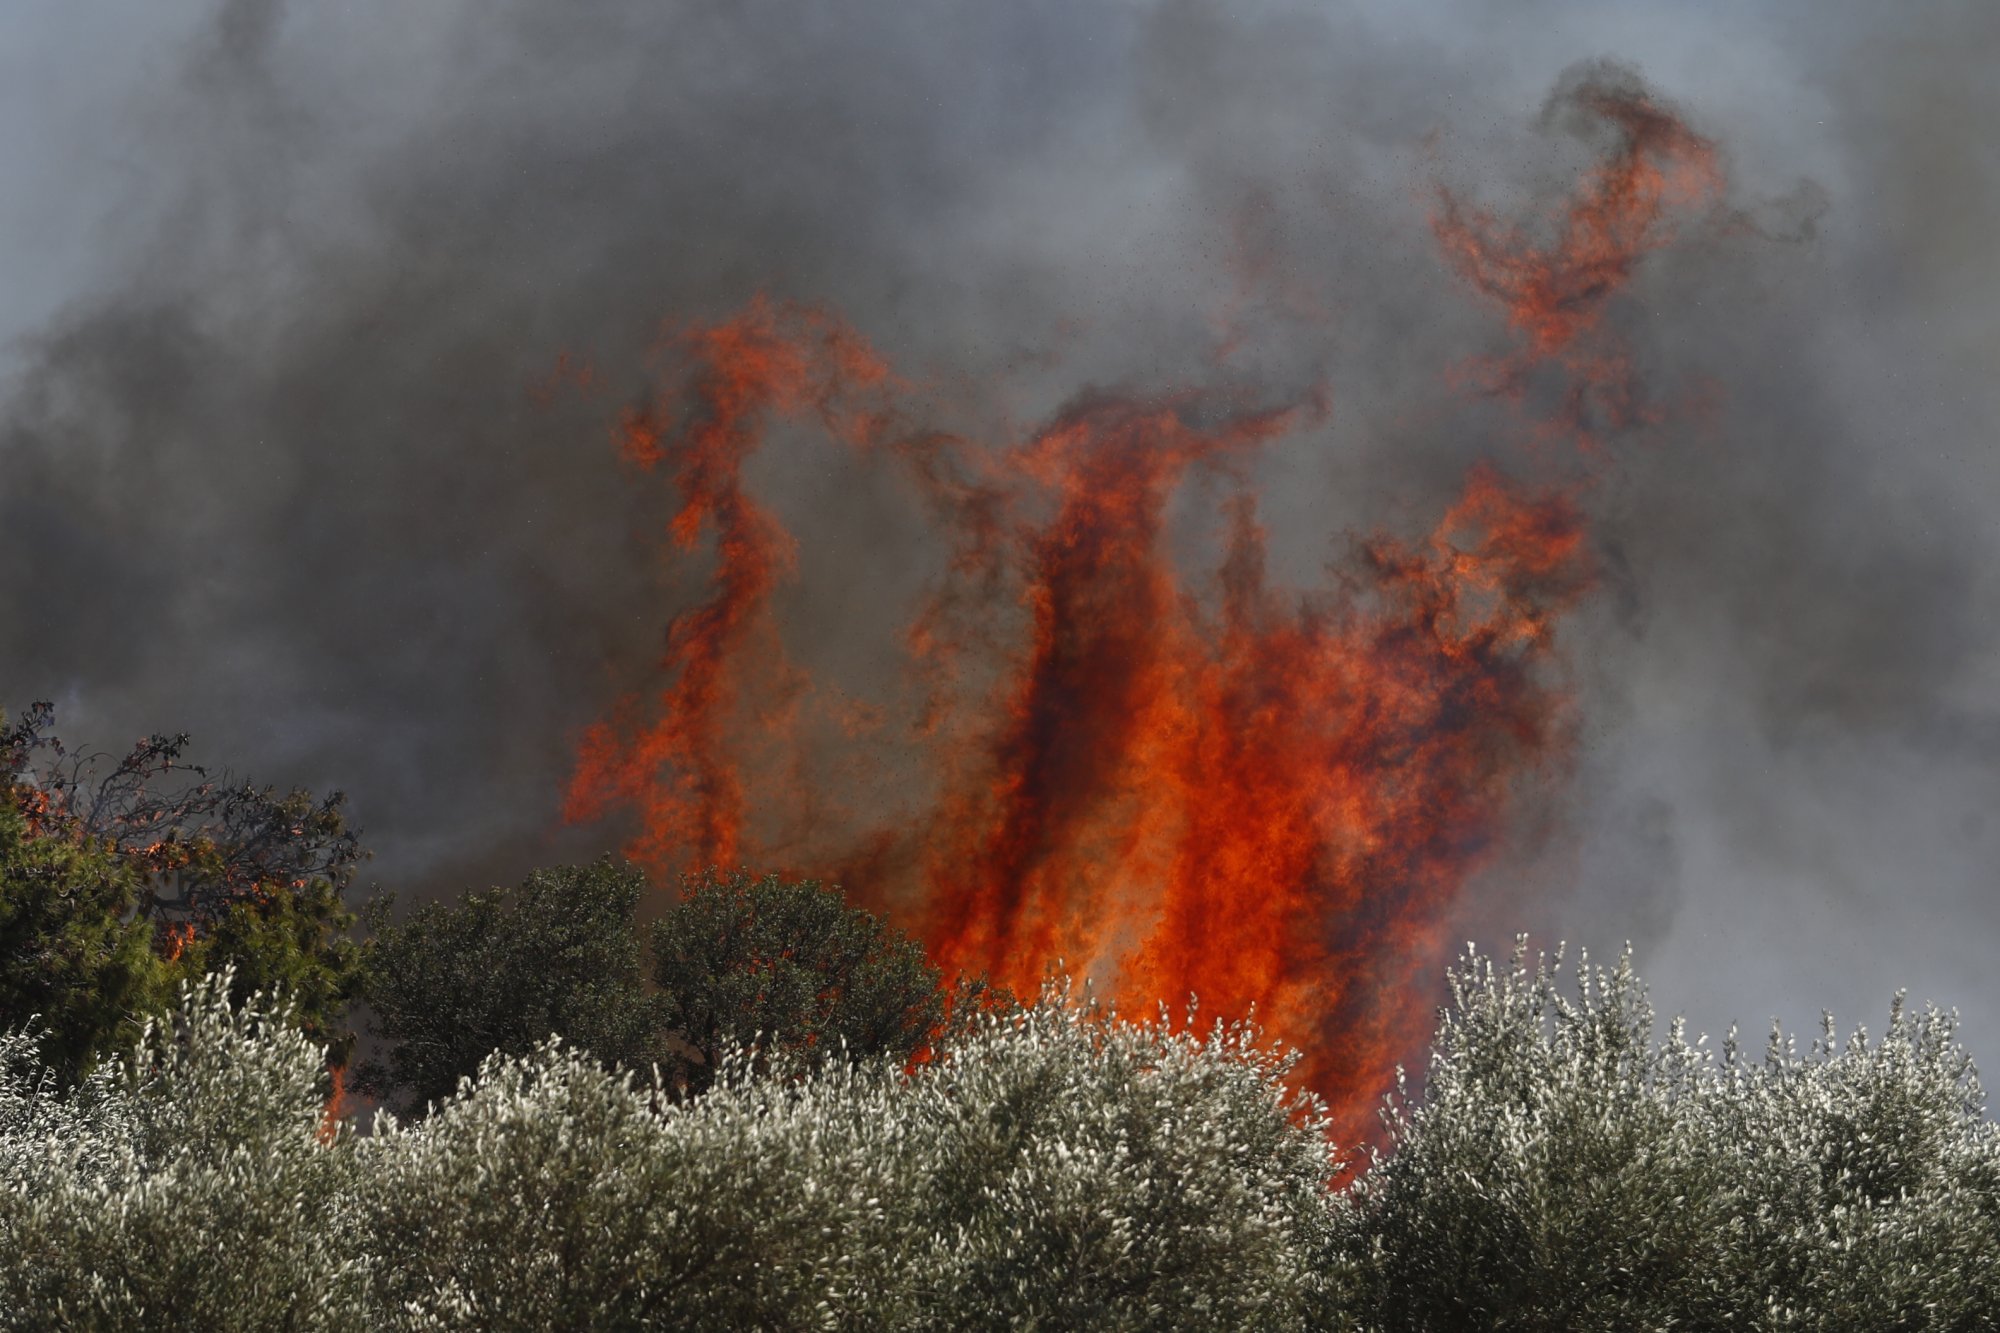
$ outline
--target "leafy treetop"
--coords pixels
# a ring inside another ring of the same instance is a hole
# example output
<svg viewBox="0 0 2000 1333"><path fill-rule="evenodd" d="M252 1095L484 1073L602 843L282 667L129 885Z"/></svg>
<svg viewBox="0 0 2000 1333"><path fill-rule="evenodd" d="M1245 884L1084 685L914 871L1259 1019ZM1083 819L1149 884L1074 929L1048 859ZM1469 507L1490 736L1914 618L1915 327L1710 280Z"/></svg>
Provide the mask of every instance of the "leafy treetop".
<svg viewBox="0 0 2000 1333"><path fill-rule="evenodd" d="M147 736L121 757L71 749L53 732L54 708L40 701L10 725L0 714L0 1017L15 1023L36 1014L79 1070L138 1015L160 1012L176 978L230 968L238 998L282 986L292 994L301 1027L322 1041L334 1041L356 980L360 949L346 936L353 919L340 900L365 852L343 816L344 795L256 787L186 760L187 734Z"/></svg>

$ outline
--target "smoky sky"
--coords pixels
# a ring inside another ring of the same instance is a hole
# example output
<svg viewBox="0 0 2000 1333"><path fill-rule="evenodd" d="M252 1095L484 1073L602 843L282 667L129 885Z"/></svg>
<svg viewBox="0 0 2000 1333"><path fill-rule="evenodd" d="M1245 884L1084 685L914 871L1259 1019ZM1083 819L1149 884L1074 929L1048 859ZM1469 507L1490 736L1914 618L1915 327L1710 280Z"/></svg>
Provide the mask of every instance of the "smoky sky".
<svg viewBox="0 0 2000 1333"><path fill-rule="evenodd" d="M1427 527L1473 459L1508 448L1509 412L1447 386L1450 368L1506 349L1504 321L1444 265L1424 220L1439 185L1501 214L1524 214L1572 184L1592 146L1544 109L1565 72L1591 62L1643 83L1721 149L1731 181L1726 210L1648 260L1606 318L1674 422L1609 451L1588 493L1605 586L1563 635L1582 730L1573 772L1525 813L1513 852L1468 892L1458 932L1501 949L1516 929L1609 952L1631 939L1660 1004L1698 1023L1879 1019L1894 988L1964 1009L1976 1053L2000 1051L2000 883L2000 583L1995 577L2000 401L2000 19L1987 4L1633 5L589 2L66 7L0 20L0 332L9 337L0 410L0 703L56 699L64 734L114 748L149 730L190 730L200 755L263 781L347 790L384 886L425 894L503 879L616 843L616 829L562 829L557 816L576 732L644 678L701 568L661 562L662 485L623 466L606 437L662 321L718 317L759 293L835 307L907 375L942 385L975 423L1030 422L1089 385L1155 390L1229 375L1281 394L1324 382L1332 415L1261 468L1276 570L1308 582L1355 531ZM780 609L798 656L860 691L895 669L893 634L943 550L896 479L794 440L753 470L805 553ZM558 356L593 368L594 393L556 382Z"/></svg>

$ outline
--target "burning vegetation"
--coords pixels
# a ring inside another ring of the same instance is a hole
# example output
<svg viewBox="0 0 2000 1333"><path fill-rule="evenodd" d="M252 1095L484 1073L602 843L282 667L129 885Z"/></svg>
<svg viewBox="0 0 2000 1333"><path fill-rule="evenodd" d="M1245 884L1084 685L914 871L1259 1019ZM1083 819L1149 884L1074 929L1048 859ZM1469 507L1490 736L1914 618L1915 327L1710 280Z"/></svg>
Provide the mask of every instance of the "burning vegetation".
<svg viewBox="0 0 2000 1333"><path fill-rule="evenodd" d="M1593 583L1583 468L1548 466L1546 455L1496 446L1421 538L1368 533L1325 587L1281 587L1269 577L1253 464L1283 441L1308 439L1336 408L1317 390L1272 403L1229 387L1079 394L1048 422L994 443L926 428L928 403L834 313L759 299L730 319L671 328L656 350L648 395L620 421L618 445L637 467L666 473L678 501L666 527L671 560L709 548L706 594L669 621L659 683L584 736L567 806L574 821L625 811L637 819L628 854L659 874L798 854L760 842L759 828L813 824L810 855L916 931L943 965L1031 992L1055 959L1090 973L1129 1012L1197 996L1208 1011L1258 1021L1306 1054L1305 1078L1333 1104L1342 1134L1365 1135L1394 1071L1426 1037L1445 914L1463 885L1499 851L1522 784L1560 777L1574 717L1561 678L1557 628ZM1595 456L1612 436L1659 419L1602 316L1644 258L1719 201L1723 182L1714 147L1639 88L1599 75L1561 88L1550 113L1583 123L1601 154L1548 217L1506 224L1439 188L1431 221L1444 257L1474 292L1499 306L1512 336L1506 355L1474 365L1476 383ZM906 635L906 690L839 741L881 768L914 753L925 776L919 816L881 828L862 815L806 818L806 769L826 694L787 655L774 597L800 558L795 541L746 479L746 464L775 430L808 429L915 484L950 553ZM1226 535L1214 566L1190 569L1168 539L1169 508L1206 502Z"/></svg>
<svg viewBox="0 0 2000 1333"><path fill-rule="evenodd" d="M1503 319L1505 349L1439 371L1502 410L1451 493L1404 527L1345 533L1348 556L1311 587L1278 575L1260 468L1282 450L1319 445L1341 405L1320 382L1275 390L1245 371L1257 309L1321 317L1314 301L1248 291L1275 271L1243 240L1241 283L1213 331L1212 379L1145 389L1081 388L1024 429L956 430L950 394L910 380L837 312L768 298L663 333L616 446L672 499L663 538L675 584L703 584L668 621L656 674L583 734L565 796L569 822L625 821L628 853L404 912L378 894L357 944L342 897L363 854L338 796L252 787L188 764L184 736L150 736L120 760L65 751L44 704L0 731L0 1252L0 1327L206 1328L1992 1328L2000 1251L2000 1142L1952 1016L1895 1005L1880 1039L1826 1030L1806 1055L1776 1029L1761 1062L1654 1025L1629 958L1558 985L1563 960L1444 958L1451 914L1538 797L1568 774L1580 721L1563 632L1598 580L1590 488L1619 442L1674 415L1641 380L1611 310L1647 259L1690 228L1731 229L1717 149L1613 66L1569 75L1546 109L1597 153L1543 214L1509 221L1439 187L1429 221L1445 267ZM915 496L941 556L901 632L902 678L857 698L793 655L789 590L811 551L759 481L758 456L806 439ZM529 398L602 389L597 369L565 359ZM1429 1037L1436 977L1446 986L1420 1094L1400 1077ZM338 1020L365 1012L374 1044L351 1070ZM678 874L683 896L658 915L641 902ZM400 1109L356 1132L358 1098ZM786 874L837 876L857 900ZM871 787L829 797L829 772Z"/></svg>

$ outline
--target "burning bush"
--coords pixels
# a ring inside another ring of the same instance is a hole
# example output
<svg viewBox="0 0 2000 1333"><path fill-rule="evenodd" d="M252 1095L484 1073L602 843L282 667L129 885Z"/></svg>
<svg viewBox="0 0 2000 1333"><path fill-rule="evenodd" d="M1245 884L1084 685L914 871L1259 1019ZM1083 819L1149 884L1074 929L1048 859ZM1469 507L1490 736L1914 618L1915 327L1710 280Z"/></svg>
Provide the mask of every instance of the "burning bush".
<svg viewBox="0 0 2000 1333"><path fill-rule="evenodd" d="M0 1026L15 1027L34 1017L47 1033L46 1053L72 1077L98 1056L126 1044L139 1017L166 1012L177 980L227 970L241 1000L256 990L284 987L293 998L289 1012L321 1041L336 1040L360 964L341 896L366 853L344 819L342 794L277 793L187 761L187 734L147 736L121 757L71 750L53 731L53 706L38 702L10 726L0 713Z"/></svg>
<svg viewBox="0 0 2000 1333"><path fill-rule="evenodd" d="M939 963L1027 992L1059 956L1136 1009L1198 993L1218 1013L1259 1018L1294 1047L1347 1137L1369 1134L1398 1064L1422 1049L1432 978L1448 956L1450 907L1504 849L1524 798L1567 767L1577 726L1558 633L1598 579L1588 466L1496 439L1419 527L1351 532L1352 555L1319 584L1290 585L1275 566L1257 470L1275 454L1328 448L1331 389L1323 382L1260 387L1218 371L1169 385L1081 384L1045 418L980 434L937 426L961 418L936 389L905 381L857 328L827 308L756 298L728 318L670 322L612 436L627 462L666 481L661 547L675 574L659 668L584 736L568 795L571 818L630 818L629 856L663 876L698 865L803 856L838 869L923 940ZM1510 350L1469 367L1480 391L1521 411L1531 439L1574 443L1584 461L1663 418L1612 318L1617 300L1649 256L1711 223L1728 186L1720 151L1623 67L1592 63L1557 84L1544 118L1583 131L1596 157L1562 196L1510 223L1439 187L1431 222L1441 256L1469 290L1504 316ZM850 697L790 654L802 639L785 595L800 573L801 547L758 478L762 454L797 435L895 477L935 534L924 591L901 633L908 673ZM859 775L894 794L895 813L830 797ZM1173 536L1177 511L1199 516L1213 536L1193 546Z"/></svg>

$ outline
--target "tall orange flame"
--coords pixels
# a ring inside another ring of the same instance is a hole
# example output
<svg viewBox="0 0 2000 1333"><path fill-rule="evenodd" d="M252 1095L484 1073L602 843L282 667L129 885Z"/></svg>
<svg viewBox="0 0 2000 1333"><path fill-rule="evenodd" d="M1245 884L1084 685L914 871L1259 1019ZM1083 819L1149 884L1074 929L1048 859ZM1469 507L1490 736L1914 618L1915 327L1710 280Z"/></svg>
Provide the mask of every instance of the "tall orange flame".
<svg viewBox="0 0 2000 1333"><path fill-rule="evenodd" d="M1593 443L1592 421L1615 428L1654 423L1659 415L1638 401L1633 369L1623 348L1597 335L1607 300L1628 284L1640 260L1674 241L1680 217L1719 200L1725 183L1715 146L1641 91L1615 80L1585 80L1551 104L1612 133L1610 147L1541 229L1551 239L1538 244L1532 228L1506 224L1440 188L1431 227L1451 265L1480 293L1501 305L1520 343L1513 355L1484 365L1495 388L1517 394L1528 372L1551 364L1568 374L1568 394L1561 420L1583 444Z"/></svg>
<svg viewBox="0 0 2000 1333"><path fill-rule="evenodd" d="M332 1144L338 1139L342 1123L349 1112L346 1084L346 1068L342 1064L328 1063L329 1090L315 1133L316 1140L322 1144Z"/></svg>
<svg viewBox="0 0 2000 1333"><path fill-rule="evenodd" d="M744 688L745 665L755 647L767 648L766 669L781 676L789 672L767 610L771 592L794 565L794 544L777 519L744 489L741 473L769 414L814 414L833 433L858 441L865 426L840 410L847 389L881 382L887 372L858 338L832 319L758 302L733 321L682 331L662 343L664 377L655 403L628 412L618 429L623 453L644 468L670 463L682 502L668 525L672 546L683 553L696 547L705 529L714 529L716 568L708 598L670 623L664 666L673 676L658 698L656 716L628 739L620 726L600 725L587 732L565 812L571 820L593 820L615 803L634 803L642 812L645 832L629 853L645 864L662 865L688 855L703 863L734 863L742 853L744 786L724 739L724 727Z"/></svg>
<svg viewBox="0 0 2000 1333"><path fill-rule="evenodd" d="M1572 719L1555 667L1555 628L1592 581L1585 518L1574 486L1523 484L1484 464L1423 540L1369 537L1341 581L1308 595L1272 587L1248 464L1261 450L1322 420L1324 401L1253 405L1219 393L1084 398L1018 444L995 449L914 429L908 397L863 339L830 314L760 300L732 320L680 329L664 340L650 401L621 424L622 449L641 468L668 468L680 501L667 532L676 553L714 534L708 594L669 625L662 688L585 735L567 807L575 819L629 807L640 828L627 853L661 872L772 854L753 830L798 797L784 782L750 788L746 755L796 749L803 673L785 657L770 601L795 560L792 538L746 488L742 469L775 421L807 420L847 446L903 467L934 506L952 541L946 574L908 632L915 691L901 732L849 727L847 745L910 745L930 763L922 816L887 829L851 819L815 850L817 868L845 867L851 890L903 917L943 962L1030 991L1055 958L1095 975L1127 1008L1198 997L1210 1013L1256 1012L1270 1033L1306 1051L1306 1079L1329 1098L1347 1139L1370 1137L1378 1098L1424 1036L1446 909L1470 876L1498 852L1522 781L1560 769ZM1599 331L1604 304L1672 231L1672 211L1703 204L1721 189L1712 147L1639 93L1586 83L1571 98L1614 130L1615 144L1558 215L1554 242L1542 246L1441 194L1434 227L1450 261L1478 292L1502 303L1518 342L1507 376L1549 365L1632 425L1630 361ZM1194 474L1222 483L1226 551L1210 578L1190 579L1170 552L1164 516Z"/></svg>

